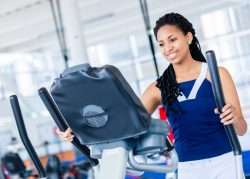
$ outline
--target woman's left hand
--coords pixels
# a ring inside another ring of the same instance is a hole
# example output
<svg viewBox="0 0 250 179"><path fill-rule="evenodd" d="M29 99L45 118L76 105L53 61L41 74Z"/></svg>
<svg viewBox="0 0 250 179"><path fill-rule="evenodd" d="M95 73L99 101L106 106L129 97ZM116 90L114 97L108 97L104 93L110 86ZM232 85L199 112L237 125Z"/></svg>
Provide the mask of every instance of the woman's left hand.
<svg viewBox="0 0 250 179"><path fill-rule="evenodd" d="M223 123L223 125L227 125L232 124L236 121L236 115L235 108L230 104L226 104L222 109L222 113L220 113L221 123ZM218 112L218 110L215 111Z"/></svg>

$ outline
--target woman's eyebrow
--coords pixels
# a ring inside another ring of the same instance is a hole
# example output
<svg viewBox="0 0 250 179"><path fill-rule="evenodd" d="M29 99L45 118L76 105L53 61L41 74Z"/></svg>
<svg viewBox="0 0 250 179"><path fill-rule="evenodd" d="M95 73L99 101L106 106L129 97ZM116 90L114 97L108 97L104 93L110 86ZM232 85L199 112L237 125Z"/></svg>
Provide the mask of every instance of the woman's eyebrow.
<svg viewBox="0 0 250 179"><path fill-rule="evenodd" d="M175 35L171 34L166 38L169 39L173 37Z"/></svg>
<svg viewBox="0 0 250 179"><path fill-rule="evenodd" d="M173 36L175 35L171 34L167 36L168 41L169 39L175 37ZM158 40L158 42L163 42L165 40Z"/></svg>

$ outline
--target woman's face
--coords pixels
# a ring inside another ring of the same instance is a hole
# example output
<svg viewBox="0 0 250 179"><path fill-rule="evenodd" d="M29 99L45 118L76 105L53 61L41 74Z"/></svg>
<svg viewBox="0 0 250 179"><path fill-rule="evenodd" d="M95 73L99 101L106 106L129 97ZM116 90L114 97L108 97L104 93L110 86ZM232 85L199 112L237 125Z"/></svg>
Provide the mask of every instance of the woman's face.
<svg viewBox="0 0 250 179"><path fill-rule="evenodd" d="M158 30L157 35L157 40L159 44L160 48L160 50L163 55L170 63L175 64L179 64L183 62L190 54L189 48L189 44L192 40L192 35L190 32L185 35L184 34L179 28L174 25L164 25Z"/></svg>

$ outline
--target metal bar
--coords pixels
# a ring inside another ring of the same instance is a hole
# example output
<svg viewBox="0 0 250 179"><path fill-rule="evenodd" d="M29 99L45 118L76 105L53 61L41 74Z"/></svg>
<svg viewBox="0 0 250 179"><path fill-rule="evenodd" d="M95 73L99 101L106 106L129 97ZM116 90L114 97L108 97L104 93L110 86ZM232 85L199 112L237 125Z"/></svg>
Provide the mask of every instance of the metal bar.
<svg viewBox="0 0 250 179"><path fill-rule="evenodd" d="M49 0L52 13L54 23L56 30L56 32L59 44L60 49L64 60L65 66L65 68L68 68L68 57L66 45L64 36L64 32L62 28L63 28L62 23L58 22L56 14L55 6L54 5L53 0ZM60 19L62 17L59 17L59 21Z"/></svg>
<svg viewBox="0 0 250 179"><path fill-rule="evenodd" d="M61 1L57 0L56 1L58 16L58 20L59 26L61 30L60 33L61 31L61 38L63 46L63 52L65 64L66 68L68 68L68 51L65 35L64 27L62 18L61 7L60 2Z"/></svg>
<svg viewBox="0 0 250 179"><path fill-rule="evenodd" d="M50 94L47 90L47 89L43 87L38 90L39 94L40 97L48 110L50 114L61 131L65 131L68 127L67 123L64 117L61 113L58 107ZM76 148L84 154L91 164L93 166L97 165L98 164L98 160L96 159L92 159L90 156L90 152L89 148L85 145L82 145L78 139L79 138L74 137L72 143Z"/></svg>
<svg viewBox="0 0 250 179"><path fill-rule="evenodd" d="M158 65L155 53L154 43L153 42L153 38L151 33L151 29L149 15L148 11L147 2L146 0L139 0L140 4L141 11L143 16L143 19L145 27L147 34L148 39L151 52L153 59L155 69L157 78L159 78L159 72Z"/></svg>
<svg viewBox="0 0 250 179"><path fill-rule="evenodd" d="M96 178L99 179L124 179L126 175L126 169L128 156L128 152L126 148L120 147L115 147L117 148L105 149L104 149L102 153L102 157L100 161L100 169L98 173Z"/></svg>
<svg viewBox="0 0 250 179"><path fill-rule="evenodd" d="M46 174L44 169L33 147L28 137L23 119L23 118L18 100L17 96L16 95L12 95L11 97L10 95L10 101L13 112L18 130L19 134L24 145L35 166L38 171L40 179L41 178L46 178Z"/></svg>
<svg viewBox="0 0 250 179"><path fill-rule="evenodd" d="M222 89L221 82L217 65L216 57L214 51L211 50L206 52L206 56L210 74L212 83L212 87L215 100L217 107L220 113L222 112L222 108L224 107L225 103L224 95ZM243 177L242 161L237 158L240 158L241 156L242 151L241 148L240 143L237 136L233 126L232 124L228 124L230 125L225 125L225 130L231 145L235 158L236 158L235 161L238 179L242 179Z"/></svg>

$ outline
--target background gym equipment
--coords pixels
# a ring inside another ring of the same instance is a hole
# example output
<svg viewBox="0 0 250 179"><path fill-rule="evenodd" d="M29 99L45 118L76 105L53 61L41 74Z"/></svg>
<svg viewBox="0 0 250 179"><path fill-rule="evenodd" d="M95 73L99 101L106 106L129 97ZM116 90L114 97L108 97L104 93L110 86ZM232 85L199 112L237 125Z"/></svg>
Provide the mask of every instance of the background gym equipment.
<svg viewBox="0 0 250 179"><path fill-rule="evenodd" d="M214 51L211 50L206 52L206 56L210 74L211 75L212 87L217 107L219 110L219 112L221 112L223 107L224 107L225 103L224 97L221 84L220 78L217 65L216 58ZM235 164L237 172L237 179L242 179L244 178L243 174L242 157L241 147L237 136L233 126L232 124L228 125L225 125L225 127L226 133L230 142L235 158Z"/></svg>
<svg viewBox="0 0 250 179"><path fill-rule="evenodd" d="M7 179L16 178L16 177L25 179L29 177L30 176L36 176L34 175L33 175L31 170L27 170L25 165L24 164L23 160L21 158L18 153L12 152L6 152L1 159L1 170L3 173L3 175L4 179Z"/></svg>
<svg viewBox="0 0 250 179"><path fill-rule="evenodd" d="M69 127L73 130L75 136L73 142L78 138L82 143L84 148L90 148L90 156L85 152L88 159L95 158L100 160L98 168L95 174L97 179L109 178L116 179L124 179L127 166L129 162L129 168L135 170L143 171L166 172L171 172L176 170L177 158L174 150L168 153L172 161L168 160L168 165L160 166L156 164L150 164L145 161L149 159L159 158L167 150L166 143L166 136L168 132L168 128L165 122L158 120L152 120L135 94L121 74L115 67L107 65L100 68L95 68L85 64L66 69L54 82L51 89L52 97L45 88L39 89L39 95L58 126L63 131ZM141 157L142 162L138 162L134 155Z"/></svg>

